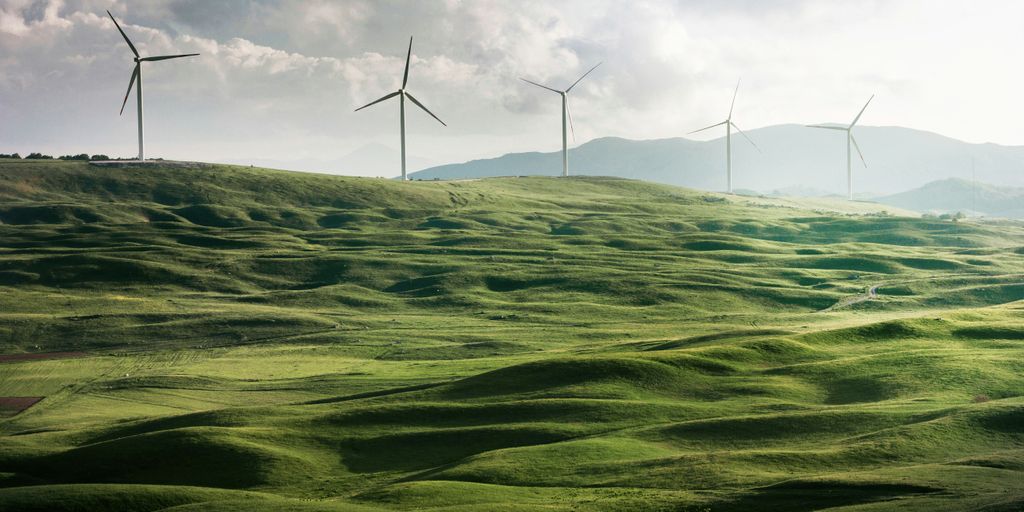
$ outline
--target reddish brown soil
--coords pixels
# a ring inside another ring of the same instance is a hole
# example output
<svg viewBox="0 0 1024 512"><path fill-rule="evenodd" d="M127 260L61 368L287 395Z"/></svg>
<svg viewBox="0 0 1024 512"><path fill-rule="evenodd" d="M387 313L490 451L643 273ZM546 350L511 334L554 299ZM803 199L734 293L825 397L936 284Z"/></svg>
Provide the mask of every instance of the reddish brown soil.
<svg viewBox="0 0 1024 512"><path fill-rule="evenodd" d="M88 354L84 352L52 352L48 353L37 353L5 354L0 354L0 363L5 362L28 360L37 360L52 359L85 357Z"/></svg>
<svg viewBox="0 0 1024 512"><path fill-rule="evenodd" d="M0 397L0 411L6 412L10 411L17 414L34 405L45 397Z"/></svg>

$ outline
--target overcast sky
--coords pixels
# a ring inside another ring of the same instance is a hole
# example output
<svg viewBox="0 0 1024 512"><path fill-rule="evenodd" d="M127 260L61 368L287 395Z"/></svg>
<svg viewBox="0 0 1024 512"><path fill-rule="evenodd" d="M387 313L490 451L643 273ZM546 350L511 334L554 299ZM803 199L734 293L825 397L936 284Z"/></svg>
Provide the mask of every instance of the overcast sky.
<svg viewBox="0 0 1024 512"><path fill-rule="evenodd" d="M744 130L781 123L848 122L871 94L878 94L861 124L908 126L969 141L1023 145L1024 71L1017 57L1024 48L1024 2L917 0L856 1L744 0L645 1L417 0L225 0L0 0L0 152L100 153L128 156L136 154L134 98L120 118L118 112L132 69L131 54L104 11L110 8L143 55L201 52L201 57L145 65L147 149L148 156L211 161L337 159L372 142L398 148L397 102L391 101L354 114L352 109L399 88L408 36L415 36L409 91L450 125L443 128L422 112L409 110L409 152L425 163L446 163L521 151L551 151L560 147L559 96L519 82L520 75L563 89L597 61L605 63L574 90L571 100L578 143L606 135L638 139L674 137L725 118L736 79L743 78L734 119Z"/></svg>

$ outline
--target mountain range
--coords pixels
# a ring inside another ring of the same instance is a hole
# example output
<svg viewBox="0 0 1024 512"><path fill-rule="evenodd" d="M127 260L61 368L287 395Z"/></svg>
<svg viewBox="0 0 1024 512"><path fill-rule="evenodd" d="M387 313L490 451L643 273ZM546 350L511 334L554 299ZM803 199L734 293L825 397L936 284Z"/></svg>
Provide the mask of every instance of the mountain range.
<svg viewBox="0 0 1024 512"><path fill-rule="evenodd" d="M974 179L999 187L1024 187L1024 147L969 143L930 132L900 127L879 127L863 126L854 130L867 163L866 169L854 154L854 182L858 197L890 196L946 178ZM733 138L734 187L766 193L800 190L840 194L846 190L846 146L842 133L811 129L801 125L787 124L760 128L746 133L760 147L761 153L739 135ZM569 150L570 173L623 177L708 190L723 190L725 186L725 137L702 142L681 138L642 140L607 137L590 141ZM560 152L507 154L500 157L432 167L411 174L412 179L457 179L517 175L557 175L561 171Z"/></svg>
<svg viewBox="0 0 1024 512"><path fill-rule="evenodd" d="M921 187L897 194L875 198L874 201L915 211L930 213L939 213L962 212L969 215L984 215L1019 219L1024 218L1024 188L1014 187L999 187L984 183L978 183L958 178L950 178L929 183Z"/></svg>

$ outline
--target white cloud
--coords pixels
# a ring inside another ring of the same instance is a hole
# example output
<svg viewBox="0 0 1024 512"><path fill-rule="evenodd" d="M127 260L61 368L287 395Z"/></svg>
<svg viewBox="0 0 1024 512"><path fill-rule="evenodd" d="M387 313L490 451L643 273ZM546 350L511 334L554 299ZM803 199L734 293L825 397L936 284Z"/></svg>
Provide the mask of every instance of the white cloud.
<svg viewBox="0 0 1024 512"><path fill-rule="evenodd" d="M297 155L341 156L370 141L395 145L397 107L385 103L355 114L353 108L398 88L409 35L416 35L409 89L451 126L444 129L419 112L410 113L410 152L436 160L475 158L510 151L556 149L559 129L558 98L517 80L521 75L562 88L599 60L605 64L573 91L573 109L579 141L605 135L645 138L678 136L724 116L736 79L744 78L737 105L738 122L746 129L777 123L843 120L851 117L870 93L879 95L865 119L866 124L897 124L932 130L969 140L1022 143L1013 121L1024 113L1015 96L1024 84L1024 74L1006 56L1007 49L1022 46L1024 37L1017 27L1024 5L1009 1L986 2L909 0L837 2L711 2L580 0L564 1L433 0L425 1L167 0L132 2L117 0L5 0L0 7L0 109L21 124L0 123L0 151L25 151L133 153L133 112L116 116L132 67L130 53L103 10L112 10L144 55L200 51L200 58L146 64L147 124L155 154L201 159L254 157L284 159Z"/></svg>

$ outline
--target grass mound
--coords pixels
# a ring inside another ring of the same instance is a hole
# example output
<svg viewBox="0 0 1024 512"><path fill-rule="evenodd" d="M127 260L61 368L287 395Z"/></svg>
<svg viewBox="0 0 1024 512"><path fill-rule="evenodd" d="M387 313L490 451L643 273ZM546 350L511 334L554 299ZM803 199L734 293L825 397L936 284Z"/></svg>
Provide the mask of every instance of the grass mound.
<svg viewBox="0 0 1024 512"><path fill-rule="evenodd" d="M27 471L49 481L112 483L150 483L235 489L259 487L269 483L308 477L309 461L280 448L260 442L260 435L243 435L235 431L206 427L197 427L161 431L92 444L37 460Z"/></svg>
<svg viewBox="0 0 1024 512"><path fill-rule="evenodd" d="M598 397L643 394L650 392L683 392L691 379L682 371L669 365L649 360L617 358L593 358L595 359L547 360L508 367L479 375L452 384L444 391L446 396L464 398L509 395L540 397L553 397L570 395Z"/></svg>
<svg viewBox="0 0 1024 512"><path fill-rule="evenodd" d="M227 500L243 503L254 504L268 498L255 493L177 486L146 485L86 484L70 485L49 485L0 489L0 502L6 509L28 512L85 512L127 510L143 512L156 512L186 505L200 504L204 506Z"/></svg>

